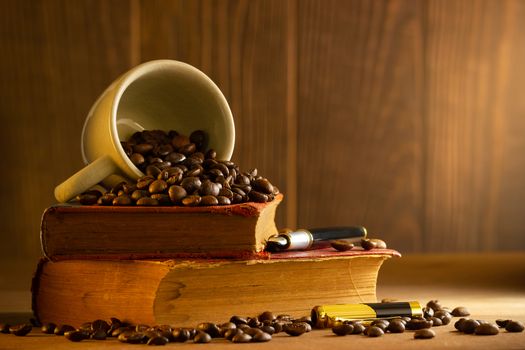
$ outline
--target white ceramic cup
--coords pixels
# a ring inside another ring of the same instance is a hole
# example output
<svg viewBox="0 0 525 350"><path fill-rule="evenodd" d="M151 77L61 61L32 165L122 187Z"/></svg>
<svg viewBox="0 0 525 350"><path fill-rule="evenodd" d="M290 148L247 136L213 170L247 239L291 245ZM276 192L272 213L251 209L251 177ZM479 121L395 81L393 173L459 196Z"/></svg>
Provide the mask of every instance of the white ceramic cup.
<svg viewBox="0 0 525 350"><path fill-rule="evenodd" d="M86 166L54 189L55 197L60 202L65 202L87 190L111 175L115 174L134 180L144 175L129 159L120 144L120 140L126 140L136 131L159 129L164 131L175 130L182 134L187 135L196 130L204 130L209 136L208 147L216 150L218 158L229 160L233 152L235 139L235 132L232 114L225 97L211 79L198 69L185 63L171 60L156 60L141 64L122 75L109 86L93 105L86 119L81 138L82 155Z"/></svg>

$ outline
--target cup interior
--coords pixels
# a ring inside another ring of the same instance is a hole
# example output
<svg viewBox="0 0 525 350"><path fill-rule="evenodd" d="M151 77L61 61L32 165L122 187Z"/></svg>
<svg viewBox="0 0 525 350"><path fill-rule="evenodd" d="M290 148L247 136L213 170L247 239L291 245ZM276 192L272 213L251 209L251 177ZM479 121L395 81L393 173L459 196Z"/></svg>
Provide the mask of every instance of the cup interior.
<svg viewBox="0 0 525 350"><path fill-rule="evenodd" d="M209 137L208 148L216 149L219 159L230 159L233 152L235 136L233 118L226 100L216 85L203 73L197 69L187 64L175 61L162 60L149 62L137 67L124 79L116 95L112 113L114 119L113 128L114 143L120 145L119 140L126 140L136 131L159 129L167 131L174 130L188 136L194 131L199 129L205 131Z"/></svg>

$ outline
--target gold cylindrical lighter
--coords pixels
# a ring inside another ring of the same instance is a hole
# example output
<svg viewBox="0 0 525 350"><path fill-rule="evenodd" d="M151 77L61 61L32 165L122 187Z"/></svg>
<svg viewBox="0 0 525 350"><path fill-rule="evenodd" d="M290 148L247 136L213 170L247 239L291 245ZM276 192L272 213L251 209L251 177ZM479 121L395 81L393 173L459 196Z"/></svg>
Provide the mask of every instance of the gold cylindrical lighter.
<svg viewBox="0 0 525 350"><path fill-rule="evenodd" d="M369 320L381 318L390 318L407 316L410 317L419 317L423 315L422 309L418 301L410 301L408 302L372 303L350 304L342 304L315 306L312 310L311 315L313 324L318 328L323 328L330 327L335 323L339 321L360 320Z"/></svg>

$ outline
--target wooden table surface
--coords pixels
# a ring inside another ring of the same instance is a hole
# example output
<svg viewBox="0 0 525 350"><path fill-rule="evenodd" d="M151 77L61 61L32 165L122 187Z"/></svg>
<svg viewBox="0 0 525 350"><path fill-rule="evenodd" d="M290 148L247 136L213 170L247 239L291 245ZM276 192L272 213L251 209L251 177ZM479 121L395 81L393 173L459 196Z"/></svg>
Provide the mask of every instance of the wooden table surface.
<svg viewBox="0 0 525 350"><path fill-rule="evenodd" d="M422 255L415 255L387 261L381 270L378 285L378 298L395 298L399 300L418 300L424 304L431 299L439 299L443 305L451 307L466 306L470 311L473 318L493 321L500 318L520 320L525 323L525 252L504 254ZM451 325L433 328L437 335L433 340L413 340L413 332L407 331L402 334L387 334L378 338L370 338L360 335L341 337L334 336L329 330L316 330L299 337L291 337L284 334L277 334L270 343L250 344L250 348L279 349L350 349L506 349L525 349L525 333L509 333L503 330L497 336L483 336L467 335L456 332L453 326L454 319ZM35 331L24 337L0 334L0 349L51 349L55 350L68 349L136 349L144 346L123 344L113 339L106 341L84 341L80 343L72 343L61 337L45 335ZM29 294L25 292L0 292L0 322L28 319ZM215 340L206 346L207 349L226 349L245 348L247 344L235 344L220 340ZM199 347L203 345L190 343L180 344L167 344L167 347ZM13 305L17 306L20 310L13 310Z"/></svg>

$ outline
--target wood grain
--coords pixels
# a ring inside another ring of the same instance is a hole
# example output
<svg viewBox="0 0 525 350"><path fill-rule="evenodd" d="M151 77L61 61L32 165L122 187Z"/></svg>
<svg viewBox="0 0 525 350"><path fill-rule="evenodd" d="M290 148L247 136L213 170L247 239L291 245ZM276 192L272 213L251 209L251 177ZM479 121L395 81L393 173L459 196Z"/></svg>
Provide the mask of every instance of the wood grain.
<svg viewBox="0 0 525 350"><path fill-rule="evenodd" d="M299 99L298 148L298 220L300 226L363 225L369 229L370 235L383 237L393 247L402 251L418 250L422 248L423 170L423 121L422 117L423 59L421 29L421 3L416 1L319 1L299 1L298 58Z"/></svg>
<svg viewBox="0 0 525 350"><path fill-rule="evenodd" d="M521 203L525 197L525 164L522 155L525 150L523 136L525 129L525 104L517 92L523 89L524 70L519 62L525 61L525 32L522 24L525 19L525 3L517 1L428 1L425 40L425 127L426 131L425 152L425 179L424 250L461 250L524 249L523 229L525 222Z"/></svg>
<svg viewBox="0 0 525 350"><path fill-rule="evenodd" d="M83 166L80 151L80 135L85 117L91 105L107 85L122 72L130 67L130 48L129 8L128 1L62 1L58 0L24 1L0 1L0 38L4 52L0 57L0 112L3 131L0 140L0 148L4 150L0 190L3 198L0 213L0 230L2 237L0 252L2 264L25 264L28 277L40 253L39 230L40 218L44 209L54 203L53 190L56 185ZM2 284L10 285L8 281L1 280Z"/></svg>
<svg viewBox="0 0 525 350"><path fill-rule="evenodd" d="M285 195L290 185L287 176L288 166L292 166L287 152L288 140L287 77L288 64L287 59L287 3L279 0L264 1L188 1L154 0L141 2L141 61L162 58L168 58L180 60L196 66L212 78L227 98L235 118L236 142L233 158L243 169L258 168L259 172L277 185ZM277 216L278 227L283 227L289 210L293 210L293 193L289 200L287 195Z"/></svg>

